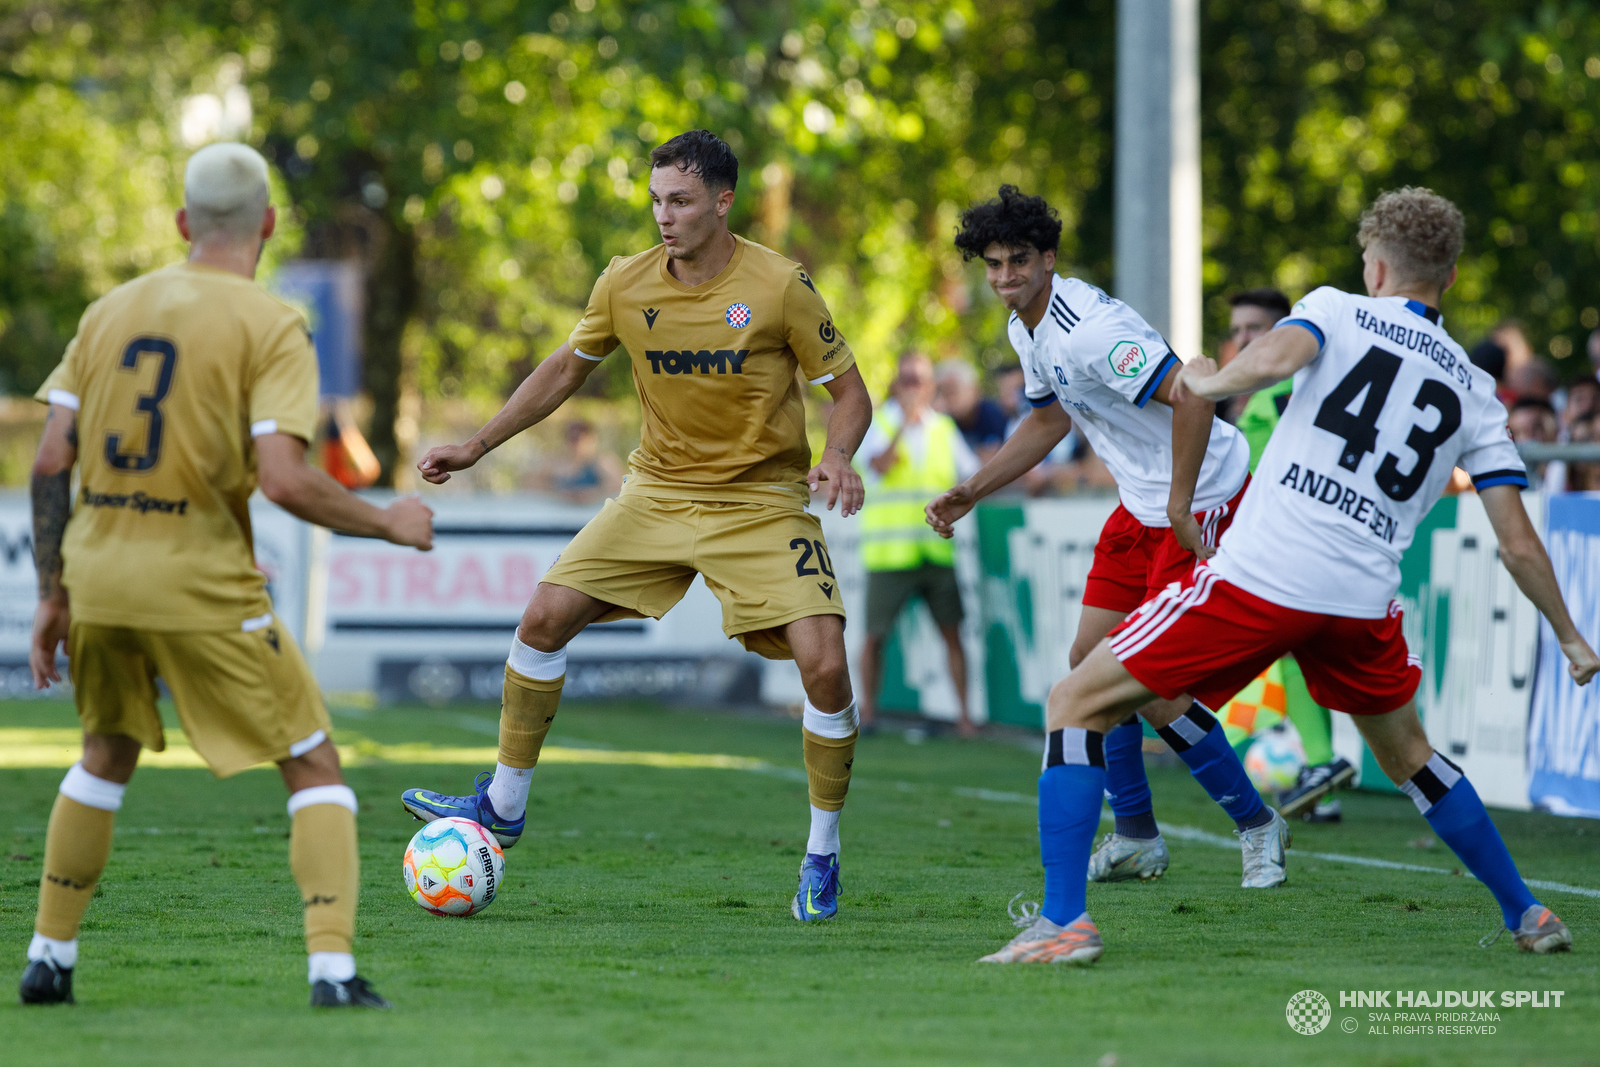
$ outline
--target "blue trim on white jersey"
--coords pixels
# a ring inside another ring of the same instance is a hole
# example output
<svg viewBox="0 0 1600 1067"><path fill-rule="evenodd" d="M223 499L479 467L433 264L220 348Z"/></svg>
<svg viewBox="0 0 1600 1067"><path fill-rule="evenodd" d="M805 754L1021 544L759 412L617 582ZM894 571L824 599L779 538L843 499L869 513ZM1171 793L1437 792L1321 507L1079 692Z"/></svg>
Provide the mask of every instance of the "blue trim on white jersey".
<svg viewBox="0 0 1600 1067"><path fill-rule="evenodd" d="M1275 329L1290 325L1299 326L1311 332L1317 339L1319 351L1326 345L1326 339L1322 330L1313 323L1308 320L1297 318L1283 320L1276 324Z"/></svg>
<svg viewBox="0 0 1600 1067"><path fill-rule="evenodd" d="M1169 351L1162 362L1152 374L1135 398L1134 402L1137 407L1141 408L1145 407L1173 366L1179 362L1176 356Z"/></svg>
<svg viewBox="0 0 1600 1067"><path fill-rule="evenodd" d="M1409 310L1436 325L1440 324L1441 315L1439 310L1414 299L1407 299L1404 304Z"/></svg>
<svg viewBox="0 0 1600 1067"><path fill-rule="evenodd" d="M1478 490L1500 485L1513 485L1525 489L1530 486L1525 472L1513 470L1500 470L1473 477L1474 488Z"/></svg>
<svg viewBox="0 0 1600 1067"><path fill-rule="evenodd" d="M1040 398L1027 397L1033 407L1037 408L1047 406L1057 401L1056 395L1052 393Z"/></svg>

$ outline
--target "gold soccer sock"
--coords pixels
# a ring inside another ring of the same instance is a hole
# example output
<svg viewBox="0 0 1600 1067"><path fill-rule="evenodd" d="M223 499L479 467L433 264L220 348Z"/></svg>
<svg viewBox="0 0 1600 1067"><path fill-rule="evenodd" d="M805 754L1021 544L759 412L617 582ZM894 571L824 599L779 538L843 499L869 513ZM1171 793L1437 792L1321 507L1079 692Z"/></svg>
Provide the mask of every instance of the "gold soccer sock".
<svg viewBox="0 0 1600 1067"><path fill-rule="evenodd" d="M35 928L37 935L59 942L74 942L98 881L110 856L116 810L120 808L126 786L91 776L79 763L71 768L62 783L48 823L44 863Z"/></svg>
<svg viewBox="0 0 1600 1067"><path fill-rule="evenodd" d="M303 900L306 943L308 954L330 953L347 955L351 954L359 890L359 856L356 823L357 802L354 792L346 785L325 785L303 789L291 795L287 806L291 817L290 865Z"/></svg>
<svg viewBox="0 0 1600 1067"><path fill-rule="evenodd" d="M847 794L856 743L859 736L856 709L853 703L838 713L828 714L820 712L807 700L803 715L803 745L811 805L825 812L837 812L842 808Z"/></svg>
<svg viewBox="0 0 1600 1067"><path fill-rule="evenodd" d="M502 711L499 728L498 762L509 768L530 769L536 765L543 744L556 714L564 682L564 673L550 680L540 680L521 673L508 664L505 674Z"/></svg>

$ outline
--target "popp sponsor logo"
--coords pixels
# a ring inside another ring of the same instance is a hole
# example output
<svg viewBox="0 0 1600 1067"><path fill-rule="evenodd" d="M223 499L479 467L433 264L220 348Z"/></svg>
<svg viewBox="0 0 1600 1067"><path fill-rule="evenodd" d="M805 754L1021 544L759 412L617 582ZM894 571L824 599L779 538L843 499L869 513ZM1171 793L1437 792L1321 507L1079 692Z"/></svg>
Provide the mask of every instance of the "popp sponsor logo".
<svg viewBox="0 0 1600 1067"><path fill-rule="evenodd" d="M1131 378L1136 377L1148 363L1148 352L1142 344L1134 341L1120 341L1108 352L1108 361L1114 374L1122 377Z"/></svg>

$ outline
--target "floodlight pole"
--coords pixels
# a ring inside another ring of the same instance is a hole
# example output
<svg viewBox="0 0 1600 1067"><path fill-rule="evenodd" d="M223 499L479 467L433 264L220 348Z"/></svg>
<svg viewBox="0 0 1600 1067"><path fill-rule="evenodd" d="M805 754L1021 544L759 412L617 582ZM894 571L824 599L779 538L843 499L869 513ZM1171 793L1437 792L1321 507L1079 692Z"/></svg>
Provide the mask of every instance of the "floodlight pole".
<svg viewBox="0 0 1600 1067"><path fill-rule="evenodd" d="M1199 0L1118 0L1114 242L1116 295L1128 303L1166 337L1183 360L1200 353L1202 326L1199 46Z"/></svg>

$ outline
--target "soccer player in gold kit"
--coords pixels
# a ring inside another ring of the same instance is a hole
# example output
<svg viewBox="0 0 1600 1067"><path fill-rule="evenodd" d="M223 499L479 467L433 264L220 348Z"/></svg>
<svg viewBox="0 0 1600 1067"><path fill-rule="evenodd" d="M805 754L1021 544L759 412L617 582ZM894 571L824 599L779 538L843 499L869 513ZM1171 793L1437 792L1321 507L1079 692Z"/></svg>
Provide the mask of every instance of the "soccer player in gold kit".
<svg viewBox="0 0 1600 1067"><path fill-rule="evenodd" d="M359 881L355 794L344 784L320 693L292 637L277 619L253 555L248 500L258 483L269 498L305 520L426 550L432 546L432 511L413 498L374 508L304 461L318 414L318 368L303 317L253 283L261 248L275 228L265 160L246 145L217 144L194 153L185 171L185 205L176 222L192 249L187 260L123 284L89 307L62 361L37 394L51 407L31 477L35 552L40 592L29 658L36 688L58 680L56 653L64 641L84 736L83 758L64 777L50 817L34 936L20 989L23 1004L71 1003L79 927L111 852L114 820L142 749L164 750L156 677L167 683L188 741L220 778L275 761L290 792L290 865L303 898L312 1006L389 1006L355 971L352 946Z"/></svg>
<svg viewBox="0 0 1600 1067"><path fill-rule="evenodd" d="M811 493L826 487L826 504L848 516L860 508L864 489L850 462L871 420L871 403L851 353L808 275L798 264L728 231L739 163L728 145L705 130L676 136L651 152L650 194L663 243L637 255L614 258L596 282L586 312L573 334L520 385L501 411L465 444L432 449L418 466L426 480L438 484L554 411L616 347L626 348L643 409L642 436L622 492L577 535L542 580L518 627L506 668L497 768L464 797L407 789L402 802L420 820L462 815L488 827L508 849L521 837L532 770L558 707L569 641L590 623L627 618L659 618L683 596L698 572L723 605L724 632L765 657L796 660L806 691L802 738L811 805L811 830L792 911L802 922L832 917L837 911L839 814L845 799L858 732L843 640L844 610L819 520L808 510ZM798 375L827 389L835 401L823 455L812 466Z"/></svg>

